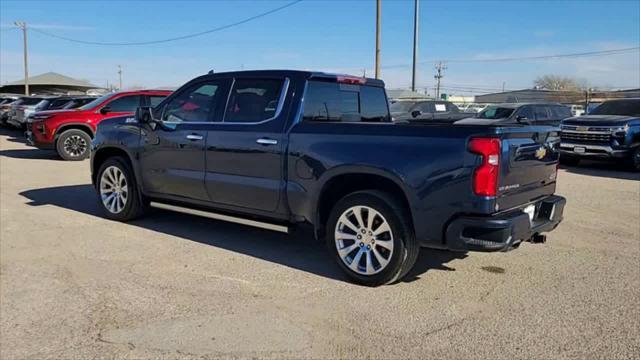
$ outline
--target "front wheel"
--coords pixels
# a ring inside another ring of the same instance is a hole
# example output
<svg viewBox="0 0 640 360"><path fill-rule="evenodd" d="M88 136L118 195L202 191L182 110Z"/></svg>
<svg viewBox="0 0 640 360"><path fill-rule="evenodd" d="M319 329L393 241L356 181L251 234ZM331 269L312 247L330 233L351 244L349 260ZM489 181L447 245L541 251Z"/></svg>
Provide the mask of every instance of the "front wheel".
<svg viewBox="0 0 640 360"><path fill-rule="evenodd" d="M380 191L360 191L348 195L341 199L332 209L327 226L327 246L341 268L351 280L357 283L369 286L376 286L395 282L405 276L416 262L419 249L409 217L408 212L401 203L388 194Z"/></svg>
<svg viewBox="0 0 640 360"><path fill-rule="evenodd" d="M114 157L108 159L101 165L97 175L97 180L96 189L98 193L99 199L106 216L110 219L120 221L127 221L132 220L142 215L146 209L146 205L138 191L133 172L127 162L122 157Z"/></svg>
<svg viewBox="0 0 640 360"><path fill-rule="evenodd" d="M84 131L77 129L71 129L63 132L58 138L56 144L56 148L57 152L62 159L70 161L78 161L86 159L90 154L91 137Z"/></svg>

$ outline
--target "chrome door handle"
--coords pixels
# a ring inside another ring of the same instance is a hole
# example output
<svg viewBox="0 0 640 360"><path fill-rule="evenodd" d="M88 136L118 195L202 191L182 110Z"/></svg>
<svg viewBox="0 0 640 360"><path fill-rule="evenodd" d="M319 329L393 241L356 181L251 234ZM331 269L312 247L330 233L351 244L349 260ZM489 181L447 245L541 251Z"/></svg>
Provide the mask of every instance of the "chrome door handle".
<svg viewBox="0 0 640 360"><path fill-rule="evenodd" d="M265 138L261 138L256 140L257 143L263 145L277 145L278 143L278 141L273 139Z"/></svg>
<svg viewBox="0 0 640 360"><path fill-rule="evenodd" d="M186 136L187 139L192 141L201 140L203 139L203 136L195 134L190 134Z"/></svg>

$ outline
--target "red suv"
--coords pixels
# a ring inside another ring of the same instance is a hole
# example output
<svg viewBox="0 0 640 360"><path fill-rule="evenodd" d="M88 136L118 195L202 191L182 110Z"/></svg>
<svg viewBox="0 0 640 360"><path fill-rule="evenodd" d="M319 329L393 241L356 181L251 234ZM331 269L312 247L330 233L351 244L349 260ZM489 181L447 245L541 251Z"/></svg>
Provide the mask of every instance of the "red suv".
<svg viewBox="0 0 640 360"><path fill-rule="evenodd" d="M172 92L165 90L145 90L141 91L126 91L107 94L77 109L44 111L33 114L29 119L26 135L29 144L42 149L55 149L64 160L82 160L88 157L90 153L90 143L96 131L98 124L104 119L117 116L133 115L139 106L150 106L154 107Z"/></svg>

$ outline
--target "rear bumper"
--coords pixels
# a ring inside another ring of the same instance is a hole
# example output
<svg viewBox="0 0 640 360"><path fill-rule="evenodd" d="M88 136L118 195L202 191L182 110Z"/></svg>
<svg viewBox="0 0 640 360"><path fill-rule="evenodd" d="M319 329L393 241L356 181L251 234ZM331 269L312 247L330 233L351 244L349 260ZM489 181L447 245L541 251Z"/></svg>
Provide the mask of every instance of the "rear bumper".
<svg viewBox="0 0 640 360"><path fill-rule="evenodd" d="M631 150L628 148L615 148L609 145L595 144L569 143L563 141L560 145L560 150L561 154L589 158L625 158L629 155ZM575 148L584 148L584 152L576 152Z"/></svg>
<svg viewBox="0 0 640 360"><path fill-rule="evenodd" d="M494 216L460 216L453 220L446 229L446 242L448 249L456 251L501 251L508 250L518 245L523 241L527 241L537 234L551 231L556 228L563 218L563 212L566 201L564 197L553 195L535 203L536 209L533 221L530 221L529 216L522 209L518 209Z"/></svg>

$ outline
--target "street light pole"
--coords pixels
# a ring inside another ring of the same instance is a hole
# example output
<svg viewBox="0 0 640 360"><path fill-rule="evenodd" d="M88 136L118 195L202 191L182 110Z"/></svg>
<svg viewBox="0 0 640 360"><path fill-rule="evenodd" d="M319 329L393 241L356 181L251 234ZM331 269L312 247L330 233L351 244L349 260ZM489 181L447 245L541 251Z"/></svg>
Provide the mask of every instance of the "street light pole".
<svg viewBox="0 0 640 360"><path fill-rule="evenodd" d="M376 0L376 33L375 66L375 78L378 79L380 78L380 45L381 41L380 37L381 25L381 0Z"/></svg>
<svg viewBox="0 0 640 360"><path fill-rule="evenodd" d="M25 92L25 96L30 94L29 90L28 73L28 68L27 33L27 27L26 22L20 21L16 21L14 24L23 31L23 40L24 62L24 74L25 78L24 80Z"/></svg>
<svg viewBox="0 0 640 360"><path fill-rule="evenodd" d="M411 90L415 93L416 87L416 75L417 55L418 33L418 26L419 0L414 0L414 29L413 50L413 54L412 77L412 83Z"/></svg>

